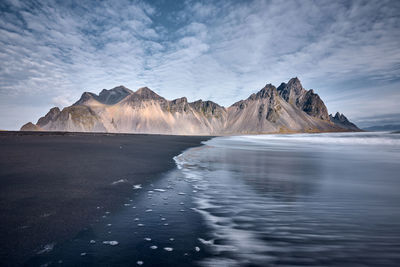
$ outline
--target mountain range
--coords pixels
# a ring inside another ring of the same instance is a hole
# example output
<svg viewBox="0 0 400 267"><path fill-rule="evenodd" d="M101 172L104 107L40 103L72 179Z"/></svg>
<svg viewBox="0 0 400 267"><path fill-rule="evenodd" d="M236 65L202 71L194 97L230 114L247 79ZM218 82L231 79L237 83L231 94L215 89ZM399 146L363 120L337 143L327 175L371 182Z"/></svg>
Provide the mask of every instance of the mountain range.
<svg viewBox="0 0 400 267"><path fill-rule="evenodd" d="M21 127L21 131L58 131L91 132L142 133L172 134L185 135L224 135L247 134L311 132L358 131L361 130L342 114L329 115L327 108L319 96L312 90L305 90L297 77L290 79L287 83L283 83L278 87L268 84L258 92L251 95L246 100L241 100L226 108L211 101L198 100L190 103L185 96L174 100L168 100L146 87L133 91L123 86L119 86L109 90L103 89L99 95L88 92L83 93L80 99L72 105L61 110L57 107L52 108L45 116L40 118L36 124L30 122Z"/></svg>

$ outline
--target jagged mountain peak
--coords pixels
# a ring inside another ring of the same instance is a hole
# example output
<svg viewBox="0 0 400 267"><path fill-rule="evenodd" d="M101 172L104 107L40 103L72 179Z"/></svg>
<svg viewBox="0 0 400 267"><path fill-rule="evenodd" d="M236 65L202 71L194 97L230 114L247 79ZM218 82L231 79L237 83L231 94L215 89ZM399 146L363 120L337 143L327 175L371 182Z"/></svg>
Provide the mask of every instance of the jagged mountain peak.
<svg viewBox="0 0 400 267"><path fill-rule="evenodd" d="M83 93L81 99L71 106L63 109L52 108L44 117L40 118L36 125L28 124L21 130L36 129L42 129L46 131L85 131L176 134L209 134L213 135L234 134L293 132L308 132L358 130L356 126L347 120L342 114L328 115L326 107L320 97L311 90L304 89L298 77L290 79L287 83L283 83L277 88L269 83L257 92L252 94L245 100L240 101L227 108L221 106L214 102L199 100L189 103L186 97L178 98L170 101L162 97L147 87L143 87L134 92L121 85L108 90L102 90L99 95L88 92Z"/></svg>
<svg viewBox="0 0 400 267"><path fill-rule="evenodd" d="M205 101L201 99L197 100L193 102L192 102L188 104L198 105L207 106L211 106L219 108L223 108L223 107L216 103L210 100L205 100Z"/></svg>
<svg viewBox="0 0 400 267"><path fill-rule="evenodd" d="M49 111L45 116L40 118L37 123L38 126L40 127L44 126L55 119L60 113L61 112L59 108L58 107L54 107L49 110Z"/></svg>
<svg viewBox="0 0 400 267"><path fill-rule="evenodd" d="M346 129L352 130L355 131L360 131L360 130L356 125L349 121L345 115L341 113L337 112L336 113L334 116L331 113L329 116L330 121Z"/></svg>
<svg viewBox="0 0 400 267"><path fill-rule="evenodd" d="M141 87L128 98L131 100L164 100L166 99L162 97L149 88L147 87Z"/></svg>
<svg viewBox="0 0 400 267"><path fill-rule="evenodd" d="M277 90L275 86L270 83L268 84L266 84L265 87L260 90L256 95L257 98L266 98L270 97L275 93L277 93Z"/></svg>
<svg viewBox="0 0 400 267"><path fill-rule="evenodd" d="M302 85L302 84L298 77L293 77L295 78L292 78L288 81L287 86L288 89L293 91L297 94L300 94L306 91Z"/></svg>
<svg viewBox="0 0 400 267"><path fill-rule="evenodd" d="M79 100L72 105L80 105L84 104L90 100L91 99L99 97L95 94L90 92L83 92Z"/></svg>
<svg viewBox="0 0 400 267"><path fill-rule="evenodd" d="M225 108L214 102L209 100L205 101L204 101L200 99L189 104L193 109L207 116L208 117L215 115L216 116L221 116L225 111L226 113Z"/></svg>
<svg viewBox="0 0 400 267"><path fill-rule="evenodd" d="M130 95L134 92L122 85L120 85L109 90L103 89L100 93L96 100L104 104L111 105L113 105L119 102L123 99Z"/></svg>
<svg viewBox="0 0 400 267"><path fill-rule="evenodd" d="M322 100L317 93L316 95L312 89L307 91L306 92L306 93L299 98L298 99L296 103L302 110L311 116L312 116L319 119L329 121L329 117L327 108Z"/></svg>
<svg viewBox="0 0 400 267"><path fill-rule="evenodd" d="M122 85L115 87L111 89L104 89L100 92L99 96L106 94L114 93L127 94L132 94L133 92L133 91Z"/></svg>
<svg viewBox="0 0 400 267"><path fill-rule="evenodd" d="M171 102L175 104L184 103L188 103L188 101L186 97L180 97L182 98L178 98L171 101Z"/></svg>
<svg viewBox="0 0 400 267"><path fill-rule="evenodd" d="M288 85L290 85L302 87L302 85L300 79L298 77L294 77L292 78L288 81Z"/></svg>
<svg viewBox="0 0 400 267"><path fill-rule="evenodd" d="M52 108L51 108L49 112L54 113L60 113L60 111L59 107L54 107Z"/></svg>
<svg viewBox="0 0 400 267"><path fill-rule="evenodd" d="M336 120L343 122L344 122L348 121L347 117L343 114L339 112L338 113L337 111L333 117L331 113L329 116L330 118Z"/></svg>
<svg viewBox="0 0 400 267"><path fill-rule="evenodd" d="M120 86L117 86L110 90L126 90L132 92L131 90L123 85L118 85Z"/></svg>
<svg viewBox="0 0 400 267"><path fill-rule="evenodd" d="M285 99L288 103L296 104L296 100L302 95L306 93L306 91L303 87L300 81L296 76L295 78L291 78L288 82L289 83L281 83L281 84L277 89L280 94L284 100Z"/></svg>
<svg viewBox="0 0 400 267"><path fill-rule="evenodd" d="M154 91L147 87L143 87L139 88L135 93L137 94L144 95L159 95L154 92Z"/></svg>
<svg viewBox="0 0 400 267"><path fill-rule="evenodd" d="M241 100L233 104L232 106L236 106L241 104L247 101L257 100L260 99L269 98L273 96L273 95L277 93L276 87L273 85L269 83L270 84L267 84L260 90L256 93L251 94L246 100Z"/></svg>
<svg viewBox="0 0 400 267"><path fill-rule="evenodd" d="M289 103L296 106L305 112L309 115L319 119L329 121L329 117L327 109L324 103L320 98L319 95L314 93L314 89L306 90L302 85L298 77L294 77L289 80L288 83L281 83L277 90L282 98Z"/></svg>
<svg viewBox="0 0 400 267"><path fill-rule="evenodd" d="M119 102L123 99L130 95L134 92L124 86L120 85L122 86L118 86L111 89L103 89L99 94L99 95L89 92L84 92L81 97L74 105L84 105L88 104L89 101L93 99L103 104L109 105L113 105Z"/></svg>

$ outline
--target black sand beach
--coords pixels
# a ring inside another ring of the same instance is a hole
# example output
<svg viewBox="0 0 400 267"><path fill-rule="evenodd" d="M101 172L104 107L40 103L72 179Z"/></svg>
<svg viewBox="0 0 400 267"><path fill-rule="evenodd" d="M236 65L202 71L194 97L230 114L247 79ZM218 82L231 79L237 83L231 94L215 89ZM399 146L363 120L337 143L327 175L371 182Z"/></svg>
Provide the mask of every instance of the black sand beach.
<svg viewBox="0 0 400 267"><path fill-rule="evenodd" d="M113 211L119 208L124 201L131 197L132 185L147 182L175 166L173 158L187 148L197 146L210 137L150 135L62 133L42 133L0 132L0 212L1 216L0 237L0 266L13 266L22 264L47 244L53 242L61 242L76 235L79 231L106 211Z"/></svg>

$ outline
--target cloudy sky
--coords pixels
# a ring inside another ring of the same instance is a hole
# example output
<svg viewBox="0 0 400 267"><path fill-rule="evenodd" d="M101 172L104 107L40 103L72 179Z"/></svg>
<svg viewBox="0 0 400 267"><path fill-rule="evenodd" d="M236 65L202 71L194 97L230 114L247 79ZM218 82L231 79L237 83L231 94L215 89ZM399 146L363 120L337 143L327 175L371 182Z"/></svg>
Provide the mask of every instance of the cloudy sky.
<svg viewBox="0 0 400 267"><path fill-rule="evenodd" d="M305 88L315 90L327 104L330 113L340 111L362 126L400 121L400 1L323 1L177 1L173 0L147 1L36 1L0 0L0 129L17 129L29 120L35 122L53 106L65 107L76 101L84 91L99 92L122 84L133 90L146 85L169 100L186 95L189 100L208 99L227 106L262 88L266 83L279 84L297 75Z"/></svg>

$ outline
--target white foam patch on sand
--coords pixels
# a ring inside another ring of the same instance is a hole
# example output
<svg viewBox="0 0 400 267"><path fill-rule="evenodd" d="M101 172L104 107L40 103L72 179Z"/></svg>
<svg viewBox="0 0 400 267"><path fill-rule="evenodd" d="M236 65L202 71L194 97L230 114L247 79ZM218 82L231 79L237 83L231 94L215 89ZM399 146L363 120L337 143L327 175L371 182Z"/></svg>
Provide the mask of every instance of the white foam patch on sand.
<svg viewBox="0 0 400 267"><path fill-rule="evenodd" d="M133 189L135 190L142 189L142 185L140 184L136 184L138 185L133 185Z"/></svg>
<svg viewBox="0 0 400 267"><path fill-rule="evenodd" d="M207 240L200 238L197 239L202 243L202 244L207 245L209 246L214 245L214 240Z"/></svg>
<svg viewBox="0 0 400 267"><path fill-rule="evenodd" d="M117 180L111 183L111 185L114 185L123 183L127 183L128 181L125 179L119 179L121 180Z"/></svg>
<svg viewBox="0 0 400 267"><path fill-rule="evenodd" d="M36 253L39 254L47 253L53 250L55 245L55 243L51 243L44 245L42 250L41 250L38 252Z"/></svg>
<svg viewBox="0 0 400 267"><path fill-rule="evenodd" d="M165 192L167 190L161 189L154 189L154 191L161 192Z"/></svg>
<svg viewBox="0 0 400 267"><path fill-rule="evenodd" d="M117 241L103 241L103 244L114 246L118 245L120 243Z"/></svg>
<svg viewBox="0 0 400 267"><path fill-rule="evenodd" d="M182 159L182 154L179 155L174 157L173 156L173 160L174 160L176 164L178 169L182 169L183 166L182 165L183 163L181 157Z"/></svg>

